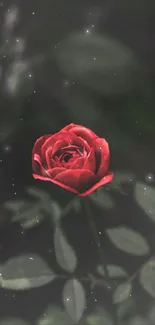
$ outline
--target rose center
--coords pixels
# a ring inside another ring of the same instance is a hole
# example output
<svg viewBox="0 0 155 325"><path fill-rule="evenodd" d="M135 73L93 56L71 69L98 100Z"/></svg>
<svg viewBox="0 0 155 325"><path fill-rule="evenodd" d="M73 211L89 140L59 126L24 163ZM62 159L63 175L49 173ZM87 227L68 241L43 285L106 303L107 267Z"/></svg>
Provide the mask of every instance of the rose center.
<svg viewBox="0 0 155 325"><path fill-rule="evenodd" d="M63 155L65 156L62 157L62 159L65 163L70 162L68 161L72 158L72 154L71 153L67 153Z"/></svg>
<svg viewBox="0 0 155 325"><path fill-rule="evenodd" d="M84 156L85 155L85 151L83 151L83 148L75 146L72 145L72 146L63 147L63 148L56 152L54 156L53 155L53 160L55 160L57 166L59 166L67 168L67 169L72 168L72 164L76 165L75 164L75 161L77 161L77 166L79 166L79 161L78 158L80 158ZM81 165L82 163L82 161L80 161Z"/></svg>

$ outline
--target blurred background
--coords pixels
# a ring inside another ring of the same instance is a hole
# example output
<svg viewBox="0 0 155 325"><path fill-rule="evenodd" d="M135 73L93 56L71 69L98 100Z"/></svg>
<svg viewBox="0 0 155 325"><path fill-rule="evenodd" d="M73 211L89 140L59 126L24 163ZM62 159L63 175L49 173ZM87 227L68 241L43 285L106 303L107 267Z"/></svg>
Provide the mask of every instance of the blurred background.
<svg viewBox="0 0 155 325"><path fill-rule="evenodd" d="M154 0L124 1L120 0L88 1L54 0L8 1L0 1L0 180L0 239L1 243L0 264L6 266L5 277L8 271L8 280L26 277L20 273L25 267L19 266L20 272L16 272L20 262L13 259L18 256L30 256L37 253L56 273L61 273L56 261L55 254L60 248L53 246L54 226L46 217L51 213L42 207L45 197L48 202L57 202L57 208L62 209L74 198L71 194L50 184L33 180L31 166L31 153L34 142L42 135L56 132L67 124L71 122L89 127L101 137L105 137L109 143L111 154L110 169L115 171L117 176L112 187L96 198L97 206L92 208L98 231L125 225L141 233L148 240L151 254L155 253L155 238L154 234L155 208L154 198L155 152L154 148L155 132L155 6ZM19 284L5 284L1 282L0 295L1 299L0 316L2 325L32 325L69 324L70 320L63 315L62 290L65 280L62 275L60 281L33 286L26 290L24 285L19 291ZM82 210L76 207L74 214L63 219L62 226L66 239L75 250L78 261L77 277L85 277L89 273L93 273L98 263L96 253L89 229ZM155 325L155 308L152 301L155 296L155 282L151 283L151 288L154 284L153 293L143 292L136 277L137 282L133 285L134 307L128 313L127 318L120 323L98 317L85 319L72 319L71 324L78 323L92 325L125 325ZM118 256L104 236L101 240L106 252L108 263L123 265L131 276L140 269L147 258L127 255L118 251ZM110 316L113 312L113 300L107 300L107 292L102 288L97 288L93 295L86 280L86 289L87 303L85 307L88 315L98 308L108 308ZM41 262L37 257L34 261L34 278ZM144 188L148 193L144 198ZM151 276L155 278L151 267ZM69 310L74 310L72 304ZM105 202L102 206L103 198Z"/></svg>

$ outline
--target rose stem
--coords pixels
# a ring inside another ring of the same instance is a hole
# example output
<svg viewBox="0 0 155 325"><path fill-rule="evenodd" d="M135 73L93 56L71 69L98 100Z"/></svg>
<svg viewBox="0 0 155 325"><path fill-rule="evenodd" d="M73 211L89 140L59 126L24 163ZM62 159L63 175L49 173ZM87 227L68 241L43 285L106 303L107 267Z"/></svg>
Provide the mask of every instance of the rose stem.
<svg viewBox="0 0 155 325"><path fill-rule="evenodd" d="M94 220L93 219L90 207L91 201L89 198L84 198L83 202L84 210L86 211L86 215L88 219L91 230L98 250L98 252L103 269L105 275L106 283L107 281L106 285L108 286L108 289L112 289L110 286L111 281L110 278L107 266L107 264L104 252L101 246L99 237ZM113 305L113 316L115 321L115 325L118 325L117 312L117 311L114 304ZM111 298L113 304L113 300L111 296ZM113 292L112 293L113 295Z"/></svg>

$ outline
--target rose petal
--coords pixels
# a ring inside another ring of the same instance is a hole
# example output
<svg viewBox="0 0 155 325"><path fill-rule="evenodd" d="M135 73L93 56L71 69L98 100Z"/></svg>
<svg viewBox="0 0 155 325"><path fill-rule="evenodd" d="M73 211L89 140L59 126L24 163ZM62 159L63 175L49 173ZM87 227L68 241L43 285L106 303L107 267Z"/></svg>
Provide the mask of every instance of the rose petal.
<svg viewBox="0 0 155 325"><path fill-rule="evenodd" d="M62 150L62 148L66 145L67 147L68 142L67 144L67 140L66 142L64 138L63 140L56 141L56 142L53 146L52 152L52 156L55 155L56 152Z"/></svg>
<svg viewBox="0 0 155 325"><path fill-rule="evenodd" d="M34 179L44 180L42 181L48 181L57 185L65 189L74 193L74 194L78 194L78 191L64 184L60 183L60 182L48 177L37 175L39 174L33 174L31 175L35 178Z"/></svg>
<svg viewBox="0 0 155 325"><path fill-rule="evenodd" d="M62 152L63 151L67 150L68 152L76 150L80 153L81 152L83 154L87 153L85 154L87 155L90 151L91 149L87 142L80 137L77 136L76 141L76 145L71 145L64 147L61 148Z"/></svg>
<svg viewBox="0 0 155 325"><path fill-rule="evenodd" d="M73 145L68 146L62 147L61 146L61 151L64 152L65 151L70 152L74 152L79 151L79 146L75 145L77 146Z"/></svg>
<svg viewBox="0 0 155 325"><path fill-rule="evenodd" d="M84 148L84 143L82 139L78 139L78 138L74 133L63 131L65 132L57 132L57 133L53 135L45 141L43 145L42 144L41 153L42 157L45 157L46 150L50 147L52 147L53 148L56 142L57 143L58 141L62 141L62 147L73 145L77 145L82 144ZM64 142L64 146L63 144Z"/></svg>
<svg viewBox="0 0 155 325"><path fill-rule="evenodd" d="M93 131L92 131L88 128L78 125L75 126L74 125L71 129L70 127L70 132L71 132L75 134L78 136L79 136L83 139L88 142L89 145L92 145L95 138L96 140L97 136Z"/></svg>
<svg viewBox="0 0 155 325"><path fill-rule="evenodd" d="M90 147L86 141L79 136L75 136L75 138L73 142L73 145L70 145L66 147L63 148L66 148L68 151L68 148L76 147L80 150L83 151L87 151L85 152L89 153L91 148Z"/></svg>
<svg viewBox="0 0 155 325"><path fill-rule="evenodd" d="M39 161L33 160L32 161L32 168L34 172L39 174L41 171L41 165L37 162Z"/></svg>
<svg viewBox="0 0 155 325"><path fill-rule="evenodd" d="M66 126L62 129L61 128L60 132L66 131L70 131L73 132L78 135L79 135L79 129L81 130L81 134L80 135L83 140L85 140L85 149L86 149L87 153L91 150L90 149L89 145L88 145L89 141L88 142L88 143L86 142L88 140L90 140L98 137L97 136L93 131L92 131L88 128L84 127L80 125L77 125L73 123L70 123L70 124ZM74 128L74 132L73 130ZM84 134L84 138L83 136Z"/></svg>
<svg viewBox="0 0 155 325"><path fill-rule="evenodd" d="M39 174L43 176L46 176L46 169L43 167L41 158L38 154L34 154L32 161L32 166L34 173Z"/></svg>
<svg viewBox="0 0 155 325"><path fill-rule="evenodd" d="M96 167L96 163L95 150L96 149L92 148L86 159L84 163L83 168L86 169L93 171L95 174Z"/></svg>
<svg viewBox="0 0 155 325"><path fill-rule="evenodd" d="M73 169L81 169L83 167L84 163L84 157L80 157L76 159L72 162L69 162L68 164L68 168Z"/></svg>
<svg viewBox="0 0 155 325"><path fill-rule="evenodd" d="M45 155L45 161L48 168L49 169L53 167L55 167L55 163L53 159L52 158L52 149L53 148L49 147L46 152Z"/></svg>
<svg viewBox="0 0 155 325"><path fill-rule="evenodd" d="M44 143L47 139L51 137L51 135L49 134L42 136L36 140L35 144L34 144L32 152L32 157L35 153L40 154L41 152L41 148Z"/></svg>
<svg viewBox="0 0 155 325"><path fill-rule="evenodd" d="M62 168L60 167L66 167L64 166L63 165L61 159L61 157L54 157L54 160L56 165L54 166Z"/></svg>
<svg viewBox="0 0 155 325"><path fill-rule="evenodd" d="M97 172L97 175L99 178L104 176L106 173L108 169L109 165L110 155L109 146L106 140L102 138L97 138L99 139L95 139L94 143L96 150L96 159L100 158L99 159L99 168Z"/></svg>
<svg viewBox="0 0 155 325"><path fill-rule="evenodd" d="M39 173L40 170L41 160L40 156L38 154L34 154L33 156L32 154L32 168L34 172Z"/></svg>
<svg viewBox="0 0 155 325"><path fill-rule="evenodd" d="M79 135L79 132L81 133L80 136L86 140L87 142L87 138L83 137L83 135L84 135L90 139L95 138L98 136L91 130L90 129L83 126L72 123L70 123L70 124L66 126L62 129L60 130L63 131L70 131L75 133Z"/></svg>
<svg viewBox="0 0 155 325"><path fill-rule="evenodd" d="M50 169L46 171L48 176L52 178L54 178L57 174L65 171L67 169L63 167L56 167L51 169Z"/></svg>
<svg viewBox="0 0 155 325"><path fill-rule="evenodd" d="M93 172L85 169L86 170L80 169L74 169L70 170L66 170L66 171L59 174L54 178L55 180L72 188L77 190L78 192L79 193L88 189L90 184L92 184L93 180L94 180L95 176Z"/></svg>
<svg viewBox="0 0 155 325"><path fill-rule="evenodd" d="M86 141L82 139L84 144L84 150L83 154L86 154L84 153L88 154L89 154L89 153L91 149L91 147L89 145ZM80 137L77 138L80 139Z"/></svg>
<svg viewBox="0 0 155 325"><path fill-rule="evenodd" d="M91 194L92 193L98 188L108 183L113 180L114 174L111 172L105 176L98 182L89 189L86 191L82 193L78 194L78 196L86 196Z"/></svg>

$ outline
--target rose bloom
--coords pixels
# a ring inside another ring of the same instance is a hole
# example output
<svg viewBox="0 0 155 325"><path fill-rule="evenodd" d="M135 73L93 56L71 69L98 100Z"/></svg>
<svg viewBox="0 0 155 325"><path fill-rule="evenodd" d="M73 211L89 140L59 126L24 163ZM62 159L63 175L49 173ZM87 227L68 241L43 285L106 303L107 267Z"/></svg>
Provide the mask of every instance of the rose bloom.
<svg viewBox="0 0 155 325"><path fill-rule="evenodd" d="M90 194L100 187L109 182L113 179L113 172L108 173L110 153L108 143L104 138L100 138L91 130L83 126L71 123L56 133L45 135L36 140L32 153L32 158L33 178L45 181L49 181L80 196L86 196Z"/></svg>

